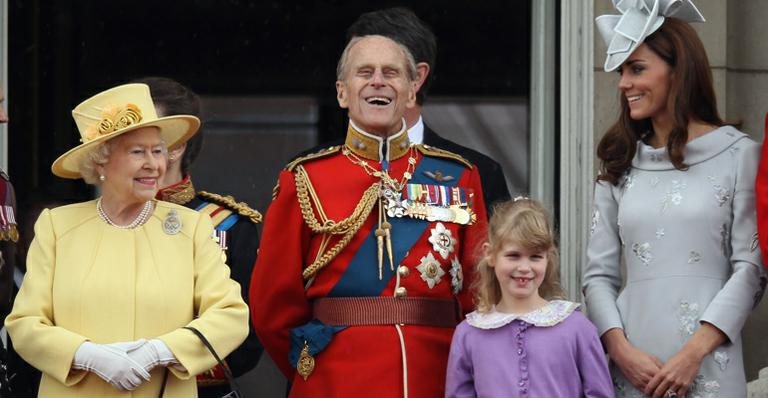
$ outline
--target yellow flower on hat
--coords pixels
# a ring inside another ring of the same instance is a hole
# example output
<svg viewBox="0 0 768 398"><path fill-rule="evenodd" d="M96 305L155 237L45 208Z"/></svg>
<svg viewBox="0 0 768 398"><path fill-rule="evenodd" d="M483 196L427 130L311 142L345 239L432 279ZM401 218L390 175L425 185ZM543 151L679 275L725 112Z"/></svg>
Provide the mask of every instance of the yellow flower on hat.
<svg viewBox="0 0 768 398"><path fill-rule="evenodd" d="M80 161L84 155L101 143L105 142L119 135L145 127L157 127L165 143L170 146L184 142L198 130L201 121L193 115L177 115L158 117L151 96L149 88L146 84L125 84L101 92L85 100L72 110L72 115L80 133L81 144L61 155L52 165L53 174L65 178L80 178Z"/></svg>
<svg viewBox="0 0 768 398"><path fill-rule="evenodd" d="M101 120L86 129L85 134L86 141L90 141L99 137L135 124L141 122L142 118L142 114L140 108L134 104L129 103L122 107L110 104L103 107L101 115Z"/></svg>

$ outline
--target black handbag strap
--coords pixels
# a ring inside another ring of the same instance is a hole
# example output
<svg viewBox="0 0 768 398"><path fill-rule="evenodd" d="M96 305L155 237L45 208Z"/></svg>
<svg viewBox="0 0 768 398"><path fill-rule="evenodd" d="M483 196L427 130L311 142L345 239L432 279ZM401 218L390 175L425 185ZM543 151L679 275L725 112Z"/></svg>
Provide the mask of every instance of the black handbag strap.
<svg viewBox="0 0 768 398"><path fill-rule="evenodd" d="M201 341L210 352L216 360L222 369L230 385L230 387L235 394L235 395L230 394L226 395L229 397L236 398L242 397L239 386L235 380L229 368L221 359L213 347L210 343L200 331L195 328L191 326L185 326L182 328L192 331Z"/></svg>
<svg viewBox="0 0 768 398"><path fill-rule="evenodd" d="M160 391L158 396L159 398L163 398L166 387L166 385L168 377L168 369L166 368L164 368L164 374L162 382Z"/></svg>

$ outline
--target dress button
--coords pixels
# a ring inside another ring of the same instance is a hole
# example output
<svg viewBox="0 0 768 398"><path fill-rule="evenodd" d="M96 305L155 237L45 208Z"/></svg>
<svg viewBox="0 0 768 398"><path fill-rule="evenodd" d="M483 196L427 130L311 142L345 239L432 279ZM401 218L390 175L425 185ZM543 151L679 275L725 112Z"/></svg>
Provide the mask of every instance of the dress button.
<svg viewBox="0 0 768 398"><path fill-rule="evenodd" d="M398 274L402 277L406 277L409 275L410 271L408 267L406 266L399 266L398 269Z"/></svg>
<svg viewBox="0 0 768 398"><path fill-rule="evenodd" d="M402 286L395 289L395 296L398 297L403 297L407 296L407 292L406 288Z"/></svg>

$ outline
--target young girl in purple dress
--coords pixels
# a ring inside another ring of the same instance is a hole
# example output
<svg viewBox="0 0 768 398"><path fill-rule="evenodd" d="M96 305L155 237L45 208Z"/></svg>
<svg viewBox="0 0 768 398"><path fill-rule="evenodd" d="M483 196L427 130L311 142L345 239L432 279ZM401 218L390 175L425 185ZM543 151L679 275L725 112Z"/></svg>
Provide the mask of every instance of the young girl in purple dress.
<svg viewBox="0 0 768 398"><path fill-rule="evenodd" d="M538 202L525 198L517 198L496 207L490 222L488 239L483 246L483 255L478 264L474 286L477 308L457 328L453 337L447 370L446 397L614 397L614 392L605 357L596 329L577 308L579 304L559 299L565 296L558 279L558 253L548 212Z"/></svg>

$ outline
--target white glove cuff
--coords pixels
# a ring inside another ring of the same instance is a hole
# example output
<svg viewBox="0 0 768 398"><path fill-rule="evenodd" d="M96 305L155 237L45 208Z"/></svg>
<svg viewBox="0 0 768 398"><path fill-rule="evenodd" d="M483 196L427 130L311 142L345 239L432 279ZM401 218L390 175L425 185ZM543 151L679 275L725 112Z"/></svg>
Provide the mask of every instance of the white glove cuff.
<svg viewBox="0 0 768 398"><path fill-rule="evenodd" d="M161 365L170 365L179 364L177 359L168 347L162 340L158 339L152 339L147 342L156 350L157 357Z"/></svg>

